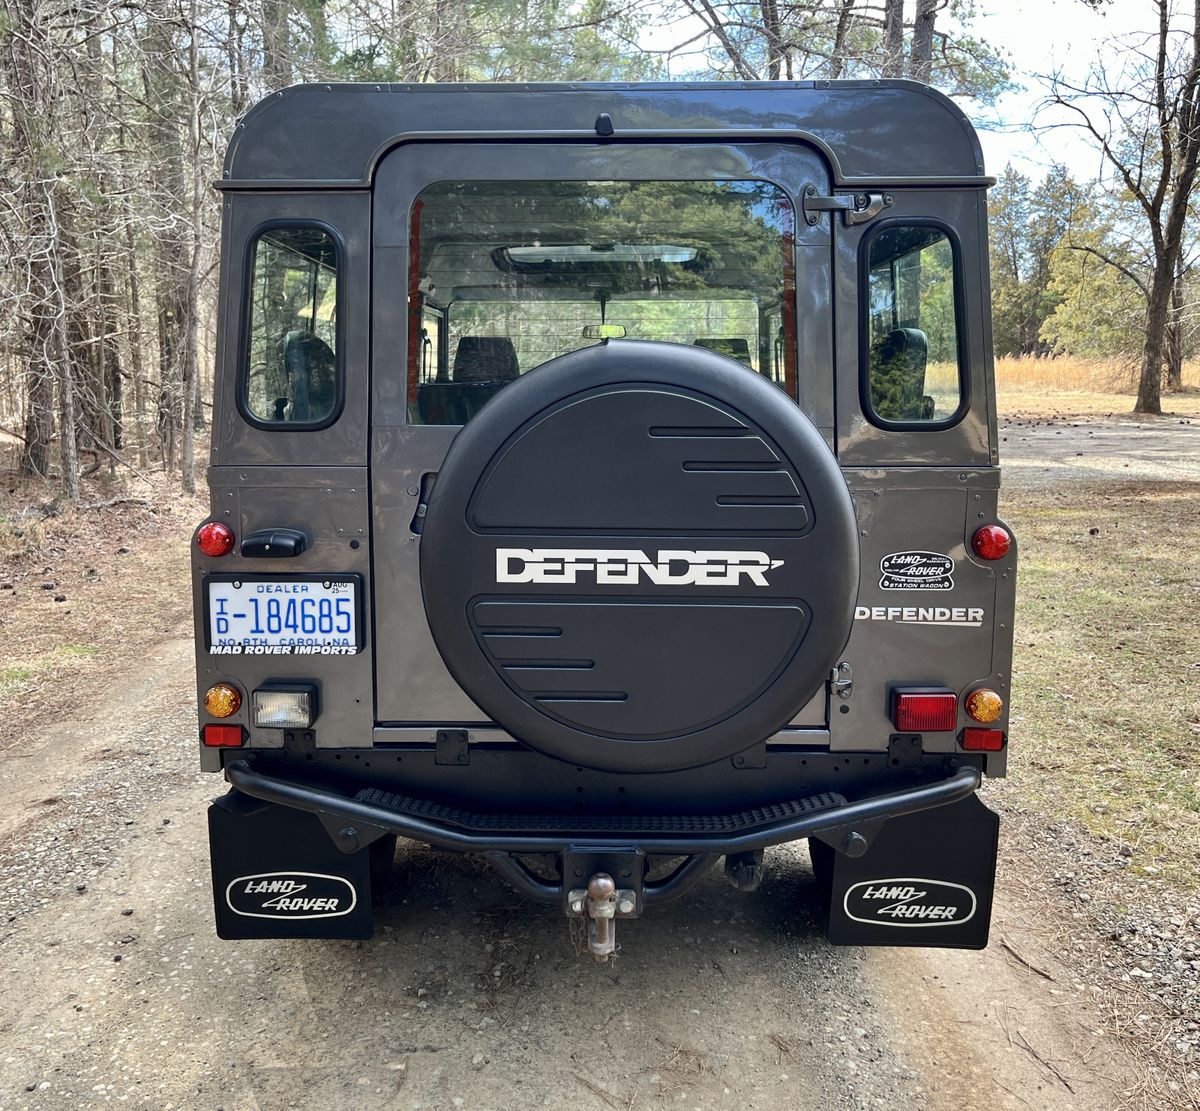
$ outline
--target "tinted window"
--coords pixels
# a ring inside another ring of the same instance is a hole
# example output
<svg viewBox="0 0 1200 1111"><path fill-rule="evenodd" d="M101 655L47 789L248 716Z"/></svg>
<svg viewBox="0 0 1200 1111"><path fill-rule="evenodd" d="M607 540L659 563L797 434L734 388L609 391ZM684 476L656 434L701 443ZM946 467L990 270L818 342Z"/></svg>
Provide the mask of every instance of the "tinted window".
<svg viewBox="0 0 1200 1111"><path fill-rule="evenodd" d="M955 284L955 260L951 242L942 230L926 226L891 226L870 238L867 274L867 362L869 405L875 416L885 421L938 423L955 417L962 399Z"/></svg>
<svg viewBox="0 0 1200 1111"><path fill-rule="evenodd" d="M791 321L792 207L783 190L764 182L525 182L438 183L425 189L414 205L410 321L422 321L408 351L410 419L422 423L462 424L508 382L555 357L607 338L651 339L705 347L735 359L795 393L794 345L780 342L785 321Z"/></svg>
<svg viewBox="0 0 1200 1111"><path fill-rule="evenodd" d="M325 422L334 415L338 393L337 332L337 249L329 233L314 227L282 227L260 232L252 246L247 365L244 402L250 415L263 422L296 425L313 425Z"/></svg>

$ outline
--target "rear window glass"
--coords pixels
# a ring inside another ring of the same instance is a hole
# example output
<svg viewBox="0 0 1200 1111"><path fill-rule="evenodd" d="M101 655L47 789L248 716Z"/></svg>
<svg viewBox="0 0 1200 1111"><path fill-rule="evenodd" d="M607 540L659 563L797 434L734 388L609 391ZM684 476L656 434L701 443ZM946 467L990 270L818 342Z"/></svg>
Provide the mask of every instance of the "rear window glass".
<svg viewBox="0 0 1200 1111"><path fill-rule="evenodd" d="M416 423L463 424L510 381L555 357L605 339L645 339L705 347L739 361L795 395L794 343L785 342L785 328L794 331L793 210L787 195L773 184L756 181L691 181L485 182L437 183L423 190L413 207L409 319L421 325L410 336L408 356L410 419Z"/></svg>
<svg viewBox="0 0 1200 1111"><path fill-rule="evenodd" d="M247 413L258 422L284 426L311 426L324 424L334 417L339 393L337 346L338 253L334 238L325 230L310 226L275 227L260 233L252 242L247 364L243 399Z"/></svg>
<svg viewBox="0 0 1200 1111"><path fill-rule="evenodd" d="M954 252L947 234L937 227L892 225L869 239L867 271L867 399L872 415L883 422L938 424L954 419L961 407L962 393Z"/></svg>

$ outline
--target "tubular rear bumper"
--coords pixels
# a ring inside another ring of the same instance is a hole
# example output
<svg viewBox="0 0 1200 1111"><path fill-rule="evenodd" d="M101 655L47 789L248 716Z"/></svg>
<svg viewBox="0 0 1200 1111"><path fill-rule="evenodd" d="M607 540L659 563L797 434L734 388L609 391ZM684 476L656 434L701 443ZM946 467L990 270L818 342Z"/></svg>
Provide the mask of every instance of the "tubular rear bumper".
<svg viewBox="0 0 1200 1111"><path fill-rule="evenodd" d="M226 766L226 778L236 790L255 799L318 815L342 851L349 854L386 832L445 849L490 853L539 854L611 848L670 856L709 856L756 850L814 836L850 858L863 855L884 821L955 803L976 793L982 776L975 767L961 767L947 777L899 790L850 801L840 794L828 792L732 814L651 816L631 814L596 817L585 815L485 814L367 788L351 797L322 786L286 779L257 770L252 759L236 759Z"/></svg>

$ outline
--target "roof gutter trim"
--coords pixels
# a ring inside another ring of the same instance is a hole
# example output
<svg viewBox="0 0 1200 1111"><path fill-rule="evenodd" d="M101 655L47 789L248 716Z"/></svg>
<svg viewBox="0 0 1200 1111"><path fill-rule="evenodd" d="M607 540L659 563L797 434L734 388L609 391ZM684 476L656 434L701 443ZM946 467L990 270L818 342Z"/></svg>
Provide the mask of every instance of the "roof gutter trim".
<svg viewBox="0 0 1200 1111"><path fill-rule="evenodd" d="M718 128L714 129L658 129L624 130L612 138L599 139L594 130L406 132L396 135L377 148L368 163L366 177L357 179L234 179L227 176L212 184L217 191L308 190L362 190L371 188L376 169L381 159L397 147L417 143L465 143L488 142L513 143L552 142L616 145L632 142L694 142L698 143L779 142L805 143L818 149L829 163L835 188L860 189L875 187L991 187L997 180L991 176L848 178L842 172L835 152L820 137L800 129L769 128L751 129Z"/></svg>

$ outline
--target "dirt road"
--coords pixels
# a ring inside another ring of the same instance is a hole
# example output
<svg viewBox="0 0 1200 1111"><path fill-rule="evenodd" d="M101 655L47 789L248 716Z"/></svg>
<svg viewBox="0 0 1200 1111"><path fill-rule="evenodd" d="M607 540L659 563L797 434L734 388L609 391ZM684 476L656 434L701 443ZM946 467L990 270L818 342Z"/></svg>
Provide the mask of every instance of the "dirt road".
<svg viewBox="0 0 1200 1111"><path fill-rule="evenodd" d="M1128 415L1118 419L1080 416L1056 417L1040 416L1012 418L1001 423L1001 449L1005 488L1055 487L1064 482L1093 482L1127 481L1172 482L1200 481L1200 420L1189 417L1136 418Z"/></svg>
<svg viewBox="0 0 1200 1111"><path fill-rule="evenodd" d="M0 768L0 955L4 974L0 1029L0 1109L117 1106L160 1109L418 1108L1109 1108L1138 1099L1142 1076L1119 1044L1100 1032L1102 1019L1087 988L1051 954L1053 932L1070 929L1069 912L1028 898L1017 844L1008 847L991 947L983 953L834 949L822 940L811 910L812 877L804 849L775 851L769 881L755 895L738 894L716 870L683 901L622 927L623 954L611 968L577 956L565 923L551 909L524 904L476 859L411 850L379 909L376 938L368 943L218 942L212 933L204 807L222 784L195 771L191 641L169 636L116 674L87 687L86 709L65 707L59 721L24 734L10 721ZM1054 429L1008 429L1021 475L1045 465L1048 484L1072 469Z"/></svg>

